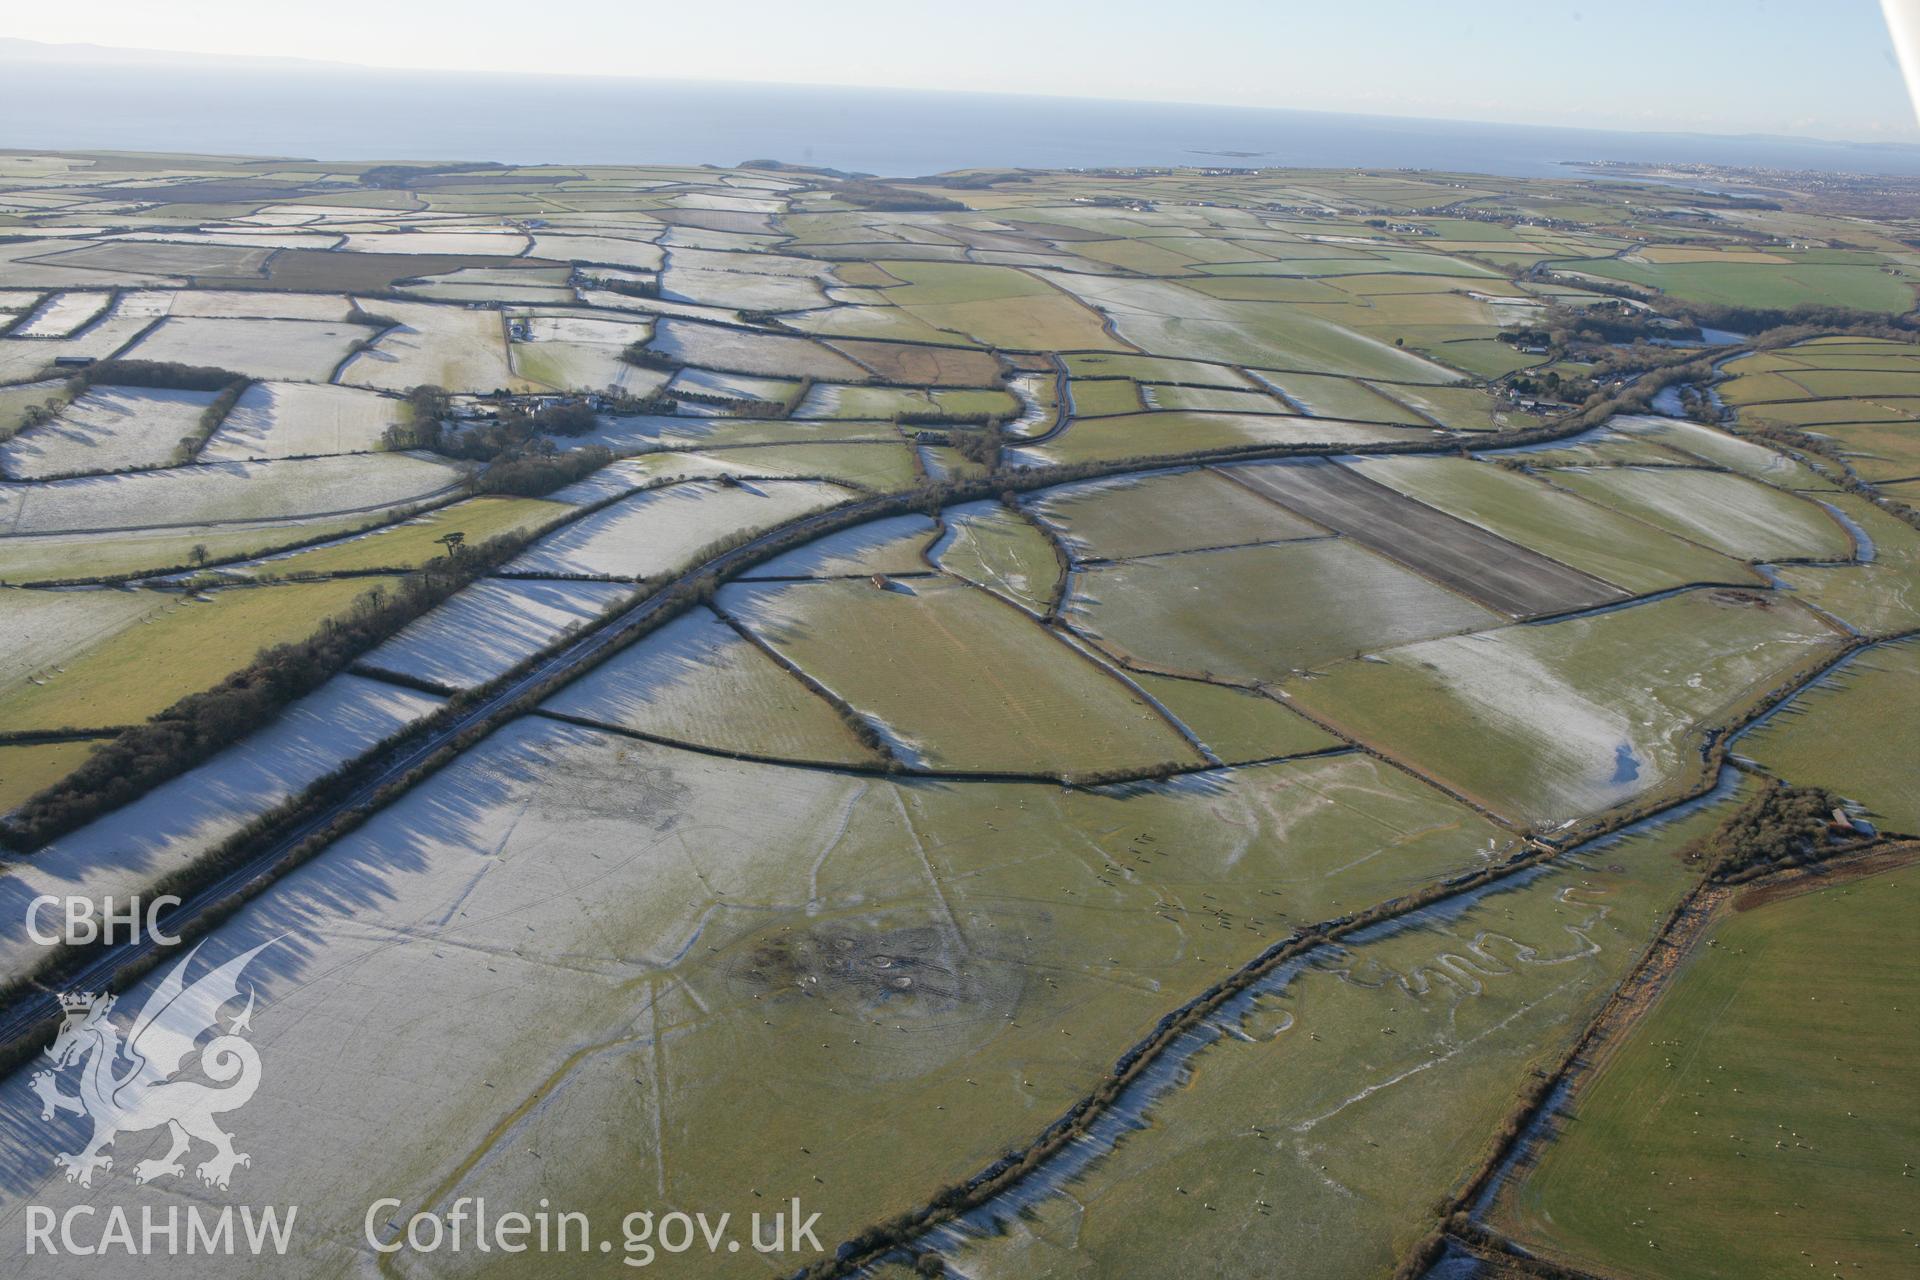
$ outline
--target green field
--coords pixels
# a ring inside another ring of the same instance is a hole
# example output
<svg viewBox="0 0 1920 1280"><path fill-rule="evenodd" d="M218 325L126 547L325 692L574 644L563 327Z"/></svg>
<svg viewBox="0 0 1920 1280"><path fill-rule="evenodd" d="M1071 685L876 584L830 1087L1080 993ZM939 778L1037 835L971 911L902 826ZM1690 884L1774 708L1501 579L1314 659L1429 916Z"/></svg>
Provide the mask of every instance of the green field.
<svg viewBox="0 0 1920 1280"><path fill-rule="evenodd" d="M1703 724L1728 718L1772 686L1832 655L1841 637L1807 611L1748 592L1696 590L1632 607L1550 623L1517 625L1476 634L1439 639L1382 652L1377 660L1340 662L1311 680L1290 682L1288 691L1306 710L1515 819L1542 826L1564 823L1672 786L1694 783L1701 769L1694 745Z"/></svg>
<svg viewBox="0 0 1920 1280"><path fill-rule="evenodd" d="M1910 481L1920 476L1920 421L1900 421L1884 423L1825 423L1807 430L1833 442L1856 473L1869 482Z"/></svg>
<svg viewBox="0 0 1920 1280"><path fill-rule="evenodd" d="M414 569L447 554L447 548L439 540L454 532L463 534L468 545L477 545L499 535L536 532L570 514L570 508L562 504L534 499L478 497L438 509L427 515L363 536L270 559L249 567L252 575L262 577L386 569L399 570Z"/></svg>
<svg viewBox="0 0 1920 1280"><path fill-rule="evenodd" d="M84 762L95 744L91 742L61 742L19 746L0 745L0 812L9 811L33 795L67 775Z"/></svg>
<svg viewBox="0 0 1920 1280"><path fill-rule="evenodd" d="M1065 363L1075 378L1100 378L1123 377L1143 381L1173 382L1191 385L1246 389L1252 386L1247 379L1227 365L1160 357L1098 352L1076 352L1065 355Z"/></svg>
<svg viewBox="0 0 1920 1280"><path fill-rule="evenodd" d="M778 588L730 587L721 592L720 607L899 740L903 749L937 770L1077 773L1197 763L1197 755L1159 715L1114 677L990 593L952 581L918 580L881 589L865 582L829 581Z"/></svg>
<svg viewBox="0 0 1920 1280"><path fill-rule="evenodd" d="M897 441L852 444L806 443L760 445L716 452L709 455L720 468L740 476L793 477L824 478L878 491L894 491L911 486L919 476L910 448Z"/></svg>
<svg viewBox="0 0 1920 1280"><path fill-rule="evenodd" d="M936 560L940 568L992 591L1034 613L1043 615L1050 608L1062 578L1062 565L1050 539L1030 520L1003 505L982 503L949 509L944 513L952 538L942 547Z"/></svg>
<svg viewBox="0 0 1920 1280"><path fill-rule="evenodd" d="M323 619L344 612L358 596L382 584L378 577L355 577L322 582L224 589L205 597L186 597L147 620L67 658L62 671L45 673L44 683L17 685L0 696L0 724L15 730L122 726L142 721L186 695L210 687L248 663L259 649L309 636Z"/></svg>
<svg viewBox="0 0 1920 1280"><path fill-rule="evenodd" d="M1017 269L999 266L884 260L879 265L908 283L885 290L886 300L935 329L958 332L985 344L1021 350L1098 349L1120 346L1104 333L1099 317L1066 294Z"/></svg>
<svg viewBox="0 0 1920 1280"><path fill-rule="evenodd" d="M1762 726L1740 739L1739 751L1773 773L1797 785L1826 787L1863 806L1876 824L1886 830L1910 834L1920 833L1920 787L1915 786L1913 763L1920 758L1920 641L1909 640L1879 646L1858 655L1796 698Z"/></svg>
<svg viewBox="0 0 1920 1280"><path fill-rule="evenodd" d="M1550 1063L1637 957L1691 877L1673 852L1718 819L1712 812L1610 847L1601 866L1581 862L1471 898L1462 908L1359 934L1315 954L1300 975L1252 1003L1224 1035L1192 1057L1192 1078L1149 1104L1143 1127L1125 1133L1111 1154L998 1234L972 1238L956 1260L964 1273L1085 1277L1191 1274L1246 1278L1291 1274L1360 1280L1386 1275L1431 1223L1431 1205L1470 1173L1532 1070Z"/></svg>
<svg viewBox="0 0 1920 1280"><path fill-rule="evenodd" d="M1043 492L1033 503L1037 513L1058 530L1080 559L1119 559L1255 542L1285 541L1326 536L1327 531L1210 469L1196 469L1069 486Z"/></svg>
<svg viewBox="0 0 1920 1280"><path fill-rule="evenodd" d="M1375 382L1370 384L1377 393L1387 396L1450 429L1466 431L1486 431L1502 424L1496 418L1492 397L1477 387L1406 385Z"/></svg>
<svg viewBox="0 0 1920 1280"><path fill-rule="evenodd" d="M52 682L72 660L167 612L179 602L177 596L157 591L38 591L0 587L0 692L15 693Z"/></svg>
<svg viewBox="0 0 1920 1280"><path fill-rule="evenodd" d="M0 538L0 582L26 583L80 579L133 577L155 572L186 569L193 565L195 548L204 548L210 561L222 561L266 553L294 544L347 535L383 523L364 514L344 517L235 526L205 526L187 529L169 528L94 534L82 533L26 538Z"/></svg>
<svg viewBox="0 0 1920 1280"><path fill-rule="evenodd" d="M1910 1007L1920 873L1907 865L1860 878L1813 879L1780 900L1758 889L1735 901L1691 950L1657 1005L1627 1032L1573 1096L1570 1118L1496 1210L1495 1222L1528 1248L1602 1274L1686 1280L1798 1274L1895 1275L1911 1271L1915 1251L1910 1160L1920 1137L1920 1066Z"/></svg>
<svg viewBox="0 0 1920 1280"><path fill-rule="evenodd" d="M1054 273L1048 279L1109 315L1119 335L1149 353L1221 361L1259 368L1300 369L1430 383L1452 381L1450 372L1377 338L1370 337L1304 310L1267 303L1212 299L1173 282L1120 280Z"/></svg>
<svg viewBox="0 0 1920 1280"><path fill-rule="evenodd" d="M949 263L882 260L876 264L881 270L905 283L886 289L886 298L889 304L903 306L931 306L1048 296L1052 292L1046 285L1024 272L1010 267Z"/></svg>
<svg viewBox="0 0 1920 1280"><path fill-rule="evenodd" d="M1266 392L1204 387L1188 387L1173 385L1149 385L1142 389L1151 407L1159 410L1242 413L1282 413L1291 412L1278 398Z"/></svg>
<svg viewBox="0 0 1920 1280"><path fill-rule="evenodd" d="M1870 265L1835 265L1720 263L1712 262L1641 264L1609 259L1548 264L1654 288L1684 300L1716 304L1784 309L1805 303L1887 312L1903 312L1914 307L1914 273L1889 275Z"/></svg>
<svg viewBox="0 0 1920 1280"><path fill-rule="evenodd" d="M1138 414L1143 408L1139 390L1133 381L1123 378L1105 378L1096 380L1074 379L1069 388L1073 417L1095 417L1119 414Z"/></svg>
<svg viewBox="0 0 1920 1280"><path fill-rule="evenodd" d="M1875 546L1875 559L1867 564L1841 566L1783 566L1779 571L1785 581L1811 604L1828 611L1868 635L1890 635L1920 626L1920 531L1857 495L1839 492L1827 500L1863 528Z"/></svg>
<svg viewBox="0 0 1920 1280"><path fill-rule="evenodd" d="M1186 726L1223 763L1236 764L1339 749L1346 744L1287 706L1284 702L1253 690L1148 673L1134 673L1130 678Z"/></svg>

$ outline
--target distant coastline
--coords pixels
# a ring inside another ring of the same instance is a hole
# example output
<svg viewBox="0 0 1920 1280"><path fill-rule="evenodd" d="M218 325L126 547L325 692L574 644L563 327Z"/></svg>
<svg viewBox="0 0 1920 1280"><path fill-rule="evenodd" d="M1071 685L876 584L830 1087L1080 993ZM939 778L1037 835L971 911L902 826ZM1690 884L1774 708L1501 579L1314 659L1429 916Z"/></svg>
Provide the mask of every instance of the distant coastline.
<svg viewBox="0 0 1920 1280"><path fill-rule="evenodd" d="M574 164L677 163L731 165L758 155L886 176L910 176L970 167L1056 168L1184 165L1417 168L1523 177L1574 176L1573 161L1634 161L1920 175L1920 145L1843 143L1780 137L1637 133L1229 107L849 88L352 69L321 64L257 65L246 62L67 62L0 56L15 108L0 120L0 148L108 149L407 160L430 159Z"/></svg>

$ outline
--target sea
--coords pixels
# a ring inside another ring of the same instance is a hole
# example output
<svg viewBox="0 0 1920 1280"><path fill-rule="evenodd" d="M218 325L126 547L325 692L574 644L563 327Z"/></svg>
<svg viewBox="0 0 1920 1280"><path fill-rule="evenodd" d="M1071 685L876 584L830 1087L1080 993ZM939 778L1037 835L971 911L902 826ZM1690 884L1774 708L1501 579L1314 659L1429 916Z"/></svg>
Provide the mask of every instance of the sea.
<svg viewBox="0 0 1920 1280"><path fill-rule="evenodd" d="M1191 165L1422 169L1522 177L1569 176L1569 162L1613 160L1920 175L1920 145L1842 143L1782 137L1639 133L1286 110L1046 97L618 78L238 66L96 65L0 60L9 109L0 114L0 148L115 149L353 160L418 160L580 164L675 163L730 165L765 158L896 178L978 167L1076 168Z"/></svg>

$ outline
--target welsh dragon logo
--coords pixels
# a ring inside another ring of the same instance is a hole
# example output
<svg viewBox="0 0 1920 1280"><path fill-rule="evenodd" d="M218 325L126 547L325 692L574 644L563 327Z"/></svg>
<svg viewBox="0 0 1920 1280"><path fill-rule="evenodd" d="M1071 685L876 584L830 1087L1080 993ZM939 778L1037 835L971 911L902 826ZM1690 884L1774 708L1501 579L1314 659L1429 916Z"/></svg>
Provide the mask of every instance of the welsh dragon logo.
<svg viewBox="0 0 1920 1280"><path fill-rule="evenodd" d="M250 1030L255 998L249 988L246 1007L219 1033L220 1009L239 997L239 981L245 967L270 941L245 952L187 985L184 974L200 947L175 964L142 1005L124 1038L110 1017L117 998L105 993L71 993L60 996L65 1018L47 1053L55 1067L34 1073L30 1084L42 1103L41 1119L51 1122L62 1111L84 1116L92 1122L91 1136L80 1152L55 1155L68 1181L91 1187L95 1170L111 1170L112 1158L102 1152L122 1134L166 1126L172 1145L163 1157L139 1161L133 1169L138 1183L185 1173L182 1160L197 1139L214 1147L213 1156L196 1166L200 1181L225 1190L235 1168L251 1164L213 1117L245 1106L257 1090L262 1073L258 1051L244 1036ZM176 1079L208 1030L217 1033L198 1050L199 1075L212 1082ZM78 1096L61 1092L58 1071L80 1062Z"/></svg>

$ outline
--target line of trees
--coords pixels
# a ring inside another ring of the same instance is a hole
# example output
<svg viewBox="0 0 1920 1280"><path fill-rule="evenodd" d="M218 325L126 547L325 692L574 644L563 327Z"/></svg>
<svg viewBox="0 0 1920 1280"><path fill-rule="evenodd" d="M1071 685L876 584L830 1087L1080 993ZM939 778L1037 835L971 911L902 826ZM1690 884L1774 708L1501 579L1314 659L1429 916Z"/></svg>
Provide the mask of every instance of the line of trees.
<svg viewBox="0 0 1920 1280"><path fill-rule="evenodd" d="M220 390L216 396L202 411L197 421L195 433L183 436L180 440L173 459L176 464L184 464L196 458L208 439L220 427L250 384L250 379L237 378Z"/></svg>
<svg viewBox="0 0 1920 1280"><path fill-rule="evenodd" d="M43 402L26 406L15 423L0 423L0 443L11 439L20 431L46 424L58 416L68 402L64 393L48 395Z"/></svg>
<svg viewBox="0 0 1920 1280"><path fill-rule="evenodd" d="M406 397L406 411L402 421L389 425L382 434L383 447L390 450L418 449L440 451L446 420L451 411L451 396L445 389L430 383L411 388Z"/></svg>
<svg viewBox="0 0 1920 1280"><path fill-rule="evenodd" d="M503 170L506 166L497 162L425 165L390 164L374 166L362 171L359 180L363 186L380 189L407 189L419 178L434 175L457 173L480 173Z"/></svg>
<svg viewBox="0 0 1920 1280"><path fill-rule="evenodd" d="M712 393L676 390L670 399L708 405L725 410L730 416L778 419L786 418L793 405L788 400L772 400L736 397Z"/></svg>
<svg viewBox="0 0 1920 1280"><path fill-rule="evenodd" d="M400 322L392 317L382 314L370 312L362 308L357 300L351 306L346 318L348 323L382 330L398 326Z"/></svg>
<svg viewBox="0 0 1920 1280"><path fill-rule="evenodd" d="M950 411L935 407L930 409L907 409L897 411L894 415L895 422L904 425L918 425L998 427L1005 419L1004 415L986 411Z"/></svg>
<svg viewBox="0 0 1920 1280"><path fill-rule="evenodd" d="M611 413L619 415L672 415L677 411L678 405L676 396L663 390L656 390L643 396L637 396L619 387L610 385L601 392Z"/></svg>
<svg viewBox="0 0 1920 1280"><path fill-rule="evenodd" d="M992 473L1000 470L1003 462L1002 454L1004 441L999 422L995 419L990 421L983 430L953 432L949 438L962 457Z"/></svg>
<svg viewBox="0 0 1920 1280"><path fill-rule="evenodd" d="M1822 333L1844 332L1869 336L1881 336L1910 342L1920 338L1920 313L1911 312L1899 315L1821 304L1806 303L1787 308L1769 308L1662 299L1662 310L1700 326L1752 335L1783 328L1804 328Z"/></svg>
<svg viewBox="0 0 1920 1280"><path fill-rule="evenodd" d="M1687 849L1686 857L1706 862L1711 877L1723 879L1756 869L1768 869L1817 859L1832 845L1831 814L1842 805L1838 797L1823 788L1793 786L1775 780L1718 827Z"/></svg>
<svg viewBox="0 0 1920 1280"><path fill-rule="evenodd" d="M1564 348L1575 343L1600 344L1630 343L1644 339L1697 339L1700 335L1698 323L1619 303L1605 302L1584 308L1556 305L1549 308L1541 326L1502 332L1498 337L1509 341L1509 335Z"/></svg>
<svg viewBox="0 0 1920 1280"><path fill-rule="evenodd" d="M594 288L624 296L646 299L658 299L660 292L660 286L657 278L636 279L624 277L612 277L592 276L586 278L587 283Z"/></svg>
<svg viewBox="0 0 1920 1280"><path fill-rule="evenodd" d="M101 360L77 372L70 385L75 394L95 385L219 392L236 382L243 384L248 380L244 375L215 367L136 359Z"/></svg>
<svg viewBox="0 0 1920 1280"><path fill-rule="evenodd" d="M612 451L597 445L559 451L548 444L547 451L529 450L510 458L496 461L475 479L475 492L527 497L543 496L584 478L613 460Z"/></svg>
<svg viewBox="0 0 1920 1280"><path fill-rule="evenodd" d="M968 208L964 203L930 193L904 190L881 182L858 179L849 179L827 188L835 199L860 209L876 211L964 211Z"/></svg>
<svg viewBox="0 0 1920 1280"><path fill-rule="evenodd" d="M673 355L647 347L646 341L640 341L628 345L623 349L619 358L623 361L638 367L667 371L675 371L683 367L683 362Z"/></svg>

